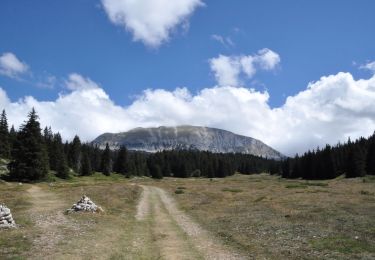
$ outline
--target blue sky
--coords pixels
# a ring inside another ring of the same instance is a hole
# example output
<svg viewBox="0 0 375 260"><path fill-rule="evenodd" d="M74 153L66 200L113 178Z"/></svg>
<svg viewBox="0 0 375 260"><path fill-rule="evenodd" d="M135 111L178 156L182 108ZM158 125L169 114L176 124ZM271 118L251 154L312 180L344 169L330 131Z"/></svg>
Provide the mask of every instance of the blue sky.
<svg viewBox="0 0 375 260"><path fill-rule="evenodd" d="M90 77L101 84L112 98L120 105L129 104L132 96L147 88L173 89L184 85L193 91L216 84L208 64L209 59L220 54L230 55L251 54L262 48L270 48L281 56L280 68L272 73L262 73L246 83L247 86L262 90L267 87L271 97L270 102L271 106L279 106L285 101L285 95L294 94L305 88L308 82L318 80L321 76L344 71L350 71L356 76L362 72L352 62L362 63L375 59L374 34L375 17L373 13L375 1L246 1L206 0L204 7L198 8L190 18L190 29L186 32L177 31L168 42L157 49L146 47L140 42L133 42L131 33L110 23L99 1L84 0L47 1L4 0L0 4L0 52L12 52L31 66L35 75L41 77L47 73L62 78L73 71ZM24 82L19 82L0 77L0 85L4 87L13 100L28 94L43 99L55 98L61 90L61 86L56 86L52 89L41 89ZM235 45L226 47L210 37L215 34L231 38Z"/></svg>
<svg viewBox="0 0 375 260"><path fill-rule="evenodd" d="M125 28L126 22L119 24L110 19L109 7L105 7L106 0L77 0L51 1L1 0L0 5L0 54L11 53L28 66L28 71L16 76L0 75L0 85L12 103L26 96L32 96L38 101L55 101L60 94L68 95L72 90L66 87L70 74L76 73L98 85L115 105L122 107L131 106L146 89L161 89L172 92L178 87L185 87L194 96L202 90L220 85L210 64L210 60L221 55L228 57L254 56L261 50L266 48L279 55L280 61L270 69L258 69L254 75L248 76L242 74L239 87L252 88L261 93L267 92L270 98L266 102L271 109L284 106L287 97L294 96L306 89L309 82L317 82L322 76L335 75L340 72L348 72L356 79L370 79L373 74L371 70L359 69L375 60L375 15L375 2L371 0L351 1L340 0L296 1L198 0L184 0L187 6L189 1L196 4L180 22L168 31L168 39L153 45L144 40L134 40L135 32ZM245 134L256 134L256 130L248 133L224 124L213 124ZM341 134L340 140L357 131L351 130ZM144 6L153 1L143 0ZM154 4L160 1L162 6L163 0L154 0ZM323 138L322 143L330 140ZM55 79L44 85L49 79Z"/></svg>

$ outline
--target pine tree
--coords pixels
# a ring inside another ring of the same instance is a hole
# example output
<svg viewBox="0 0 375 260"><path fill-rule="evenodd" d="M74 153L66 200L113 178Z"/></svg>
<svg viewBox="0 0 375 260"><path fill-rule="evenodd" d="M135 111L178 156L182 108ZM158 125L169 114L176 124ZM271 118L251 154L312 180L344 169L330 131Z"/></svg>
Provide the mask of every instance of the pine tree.
<svg viewBox="0 0 375 260"><path fill-rule="evenodd" d="M96 145L90 150L92 150L91 155L91 162L92 170L98 172L102 169L100 169L101 163L101 152L100 148Z"/></svg>
<svg viewBox="0 0 375 260"><path fill-rule="evenodd" d="M70 146L69 151L68 162L70 167L77 173L79 173L81 161L81 142L78 136L75 136Z"/></svg>
<svg viewBox="0 0 375 260"><path fill-rule="evenodd" d="M111 172L112 168L111 152L110 151L109 145L107 142L105 150L103 151L101 163L101 170L104 175L109 176Z"/></svg>
<svg viewBox="0 0 375 260"><path fill-rule="evenodd" d="M115 167L114 167L116 172L125 175L128 171L128 154L127 150L125 146L121 146L118 152L117 159L116 157Z"/></svg>
<svg viewBox="0 0 375 260"><path fill-rule="evenodd" d="M48 154L49 162L50 169L56 171L56 161L57 159L55 151L54 152L53 137L54 137L52 132L51 127L45 127L43 131L43 137L46 148Z"/></svg>
<svg viewBox="0 0 375 260"><path fill-rule="evenodd" d="M369 143L368 151L366 161L366 168L367 174L371 175L375 175L375 132L369 139L368 141Z"/></svg>
<svg viewBox="0 0 375 260"><path fill-rule="evenodd" d="M42 138L40 125L38 121L38 117L33 107L28 116L28 120L22 125L17 137L17 139L14 150L14 159L10 165L10 175L12 179L29 181L40 180L46 177L49 169L48 158L43 138Z"/></svg>
<svg viewBox="0 0 375 260"><path fill-rule="evenodd" d="M0 119L0 158L10 158L10 135L9 135L7 119L5 110L3 110Z"/></svg>
<svg viewBox="0 0 375 260"><path fill-rule="evenodd" d="M160 165L156 164L154 164L149 167L150 171L151 177L155 179L162 179L163 177L162 171Z"/></svg>
<svg viewBox="0 0 375 260"><path fill-rule="evenodd" d="M366 155L364 151L363 147L361 147L356 145L350 150L348 158L348 165L346 175L346 177L350 178L357 177L361 177L366 175Z"/></svg>
<svg viewBox="0 0 375 260"><path fill-rule="evenodd" d="M9 136L10 152L11 157L13 153L13 151L12 153L17 137L17 132L15 130L14 125L12 125L10 130L9 132Z"/></svg>
<svg viewBox="0 0 375 260"><path fill-rule="evenodd" d="M85 149L83 149L82 154L82 163L80 169L80 175L83 176L88 176L93 174L92 170L91 163L88 153L89 152Z"/></svg>
<svg viewBox="0 0 375 260"><path fill-rule="evenodd" d="M54 164L54 169L56 172L56 176L65 179L69 178L69 169L67 163L67 159L64 152L64 144L63 146L61 135L58 133L53 136L53 140L52 144L53 150L52 152L54 160L53 162Z"/></svg>

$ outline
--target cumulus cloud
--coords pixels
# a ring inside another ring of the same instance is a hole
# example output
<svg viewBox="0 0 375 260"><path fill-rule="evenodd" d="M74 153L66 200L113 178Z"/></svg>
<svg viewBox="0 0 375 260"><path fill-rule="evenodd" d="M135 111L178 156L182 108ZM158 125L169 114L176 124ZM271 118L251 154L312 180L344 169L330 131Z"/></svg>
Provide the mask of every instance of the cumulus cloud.
<svg viewBox="0 0 375 260"><path fill-rule="evenodd" d="M219 55L218 57L210 59L209 61L211 69L217 81L219 86L238 86L244 84L244 79L253 77L257 70L261 69L264 70L272 70L279 64L281 60L279 55L275 52L269 49L265 48L258 51L258 53L254 55L227 56L223 55Z"/></svg>
<svg viewBox="0 0 375 260"><path fill-rule="evenodd" d="M374 73L375 73L375 61L371 62L370 62L366 64L360 66L361 69L368 70Z"/></svg>
<svg viewBox="0 0 375 260"><path fill-rule="evenodd" d="M86 78L79 74L75 73L71 73L65 81L65 87L68 89L72 90L89 89L96 89L100 86L89 78Z"/></svg>
<svg viewBox="0 0 375 260"><path fill-rule="evenodd" d="M15 78L27 72L29 68L27 64L21 61L17 58L15 54L8 52L7 53L3 53L0 57L0 74L8 77Z"/></svg>
<svg viewBox="0 0 375 260"><path fill-rule="evenodd" d="M177 1L163 0L101 0L103 7L111 22L117 25L122 26L133 34L133 39L136 41L141 41L147 45L153 47L157 47L169 39L170 33L180 25L182 25L186 28L188 23L188 19L195 9L204 3L200 0L179 0Z"/></svg>
<svg viewBox="0 0 375 260"><path fill-rule="evenodd" d="M93 81L78 74L71 74L67 81L71 86L72 92L66 94L62 94L54 101L39 101L32 97L26 97L15 102L10 101L5 91L0 88L0 109L6 108L10 123L19 126L33 106L39 113L42 125L51 125L54 130L60 132L66 138L71 138L78 133L84 140L88 141L105 132L118 132L141 126L146 127L165 125L170 126L185 124L200 125L220 128L259 139L288 155L325 145L326 143L335 144L339 141L346 141L349 136L353 138L371 135L375 128L375 75L368 79L361 79L355 80L350 73L339 73L335 75L327 76L309 84L306 89L293 96L288 97L284 105L273 109L268 105L269 93L241 87L221 86L206 88L195 94L191 93L185 88L178 88L173 91L160 89L144 91L131 105L124 107L116 105L102 88Z"/></svg>

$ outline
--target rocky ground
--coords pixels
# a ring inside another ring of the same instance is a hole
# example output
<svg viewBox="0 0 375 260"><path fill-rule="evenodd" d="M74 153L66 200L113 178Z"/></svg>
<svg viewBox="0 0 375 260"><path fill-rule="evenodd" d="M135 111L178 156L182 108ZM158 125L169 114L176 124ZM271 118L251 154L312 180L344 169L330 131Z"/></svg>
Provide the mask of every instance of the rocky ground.
<svg viewBox="0 0 375 260"><path fill-rule="evenodd" d="M0 204L0 228L15 228L16 226L16 224L11 213L10 209L4 205Z"/></svg>

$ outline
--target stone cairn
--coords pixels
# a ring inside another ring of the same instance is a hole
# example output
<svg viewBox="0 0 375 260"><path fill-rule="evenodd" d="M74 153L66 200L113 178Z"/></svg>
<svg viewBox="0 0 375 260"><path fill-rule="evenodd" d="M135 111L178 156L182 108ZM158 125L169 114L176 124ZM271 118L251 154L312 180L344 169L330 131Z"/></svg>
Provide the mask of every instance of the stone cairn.
<svg viewBox="0 0 375 260"><path fill-rule="evenodd" d="M16 224L12 216L11 212L9 208L2 204L0 204L0 228L15 228L16 226Z"/></svg>
<svg viewBox="0 0 375 260"><path fill-rule="evenodd" d="M75 204L73 204L72 208L67 210L66 212L68 213L79 212L89 212L96 213L103 212L103 209L95 204L90 198L85 195Z"/></svg>

